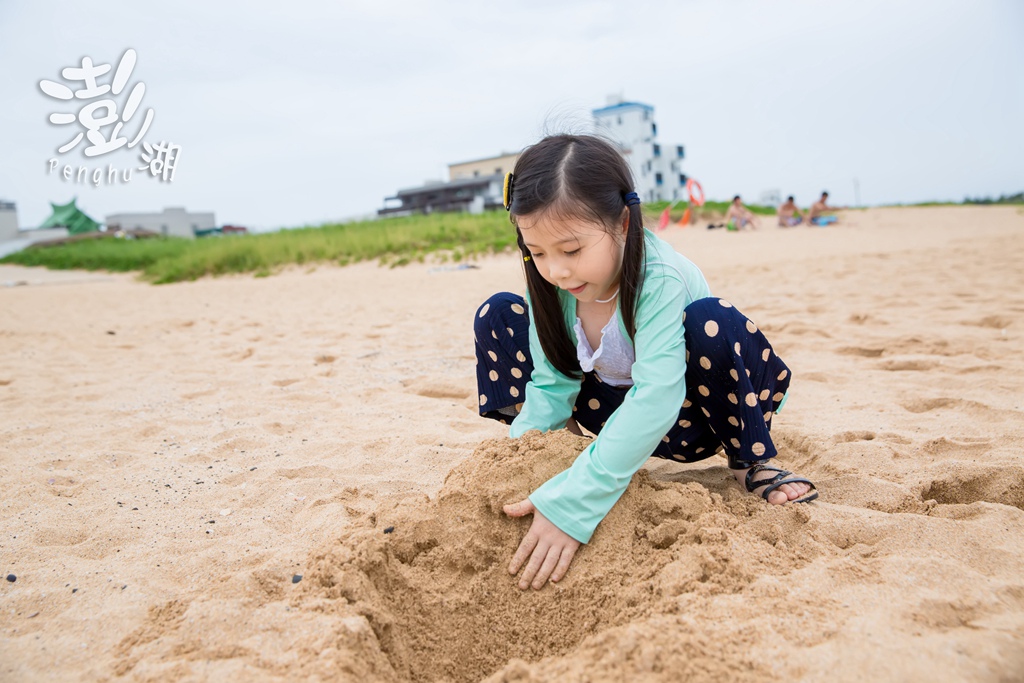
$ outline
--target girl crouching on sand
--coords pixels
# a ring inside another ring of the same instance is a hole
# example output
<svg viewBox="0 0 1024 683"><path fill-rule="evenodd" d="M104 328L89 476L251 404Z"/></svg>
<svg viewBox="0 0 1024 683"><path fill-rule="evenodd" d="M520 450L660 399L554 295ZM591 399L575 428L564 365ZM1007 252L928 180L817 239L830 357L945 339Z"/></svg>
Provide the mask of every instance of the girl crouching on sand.
<svg viewBox="0 0 1024 683"><path fill-rule="evenodd" d="M547 137L523 152L505 182L505 206L516 229L527 281L527 299L508 293L495 294L479 308L474 318L480 415L511 423L510 435L515 438L530 430L568 429L580 435L580 425L598 436L569 467L521 501L504 507L511 517L533 513L532 524L508 567L513 576L526 563L518 587L538 589L565 576L573 556L624 492L632 476L651 455L686 462L700 461L723 449L738 482L770 503L807 502L817 497L812 482L766 464L777 453L769 434L772 417L784 404L791 377L789 370L754 324L727 301L712 297L700 269L643 226L639 200L626 161L611 144L597 137L563 135Z"/></svg>

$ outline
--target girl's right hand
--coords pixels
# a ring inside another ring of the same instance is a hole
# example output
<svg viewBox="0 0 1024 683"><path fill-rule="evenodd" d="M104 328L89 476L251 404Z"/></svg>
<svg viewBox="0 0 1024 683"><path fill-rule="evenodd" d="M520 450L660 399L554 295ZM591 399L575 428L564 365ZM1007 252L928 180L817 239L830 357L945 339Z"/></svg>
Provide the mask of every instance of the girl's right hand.
<svg viewBox="0 0 1024 683"><path fill-rule="evenodd" d="M523 539L508 568L511 575L516 575L524 562L529 561L518 584L520 589L524 590L531 586L536 590L541 589L549 579L553 582L557 582L565 575L576 552L581 544L556 526L534 507L528 498L522 501L504 506L504 512L511 517L519 517L532 513L534 517L529 531Z"/></svg>

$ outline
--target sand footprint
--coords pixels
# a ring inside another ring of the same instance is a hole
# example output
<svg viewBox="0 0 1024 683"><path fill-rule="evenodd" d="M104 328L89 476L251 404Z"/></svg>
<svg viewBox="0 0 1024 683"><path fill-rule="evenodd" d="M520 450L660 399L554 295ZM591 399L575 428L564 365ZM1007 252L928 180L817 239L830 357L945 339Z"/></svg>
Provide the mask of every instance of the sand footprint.
<svg viewBox="0 0 1024 683"><path fill-rule="evenodd" d="M860 441L870 441L876 439L876 433L869 431L846 431L833 436L832 441L837 444L840 443L846 443Z"/></svg>
<svg viewBox="0 0 1024 683"><path fill-rule="evenodd" d="M472 389L454 382L436 377L421 376L411 379L403 380L402 384L410 392L423 397L441 399L464 399L472 393Z"/></svg>
<svg viewBox="0 0 1024 683"><path fill-rule="evenodd" d="M921 450L931 455L955 455L959 456L970 455L978 455L990 451L994 443L992 439L964 437L954 440L943 436L928 441L921 446Z"/></svg>
<svg viewBox="0 0 1024 683"><path fill-rule="evenodd" d="M870 358L877 358L883 355L885 348L873 347L847 346L845 347L841 347L835 351L837 354L844 355L849 355Z"/></svg>
<svg viewBox="0 0 1024 683"><path fill-rule="evenodd" d="M963 321L961 324L969 326L975 326L993 329L1005 329L1009 327L1013 324L1013 320L1009 317L997 315L989 315L977 320Z"/></svg>
<svg viewBox="0 0 1024 683"><path fill-rule="evenodd" d="M964 404L963 400L945 397L939 397L937 398L929 398L913 399L900 404L904 409L912 413L919 414L945 408L955 407Z"/></svg>
<svg viewBox="0 0 1024 683"><path fill-rule="evenodd" d="M904 371L927 371L940 366L932 361L915 359L899 360L894 359L881 362L876 366L880 369L893 372Z"/></svg>
<svg viewBox="0 0 1024 683"><path fill-rule="evenodd" d="M982 467L960 463L947 463L943 466L946 471L941 477L933 480L924 487L921 496L922 500L934 500L942 504L968 504L980 501L1009 505L1024 510L1024 467L1018 466Z"/></svg>

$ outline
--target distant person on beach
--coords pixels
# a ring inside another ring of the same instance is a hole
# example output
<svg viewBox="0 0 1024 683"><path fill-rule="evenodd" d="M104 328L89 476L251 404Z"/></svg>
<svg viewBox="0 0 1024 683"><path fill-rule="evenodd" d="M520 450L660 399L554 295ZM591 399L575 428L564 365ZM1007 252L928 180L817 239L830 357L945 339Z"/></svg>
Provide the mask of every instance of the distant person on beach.
<svg viewBox="0 0 1024 683"><path fill-rule="evenodd" d="M743 205L740 195L735 195L726 213L724 220L728 229L732 230L755 229L758 227L754 214Z"/></svg>
<svg viewBox="0 0 1024 683"><path fill-rule="evenodd" d="M781 227L791 227L799 225L803 222L803 218L795 203L794 195L787 196L786 202L779 206L778 213L778 225Z"/></svg>
<svg viewBox="0 0 1024 683"><path fill-rule="evenodd" d="M509 292L496 293L478 308L474 317L479 415L510 424L510 436L564 429L582 435L582 427L596 436L569 467L521 500L503 506L508 516L533 515L531 526L507 568L513 576L523 569L518 587L538 589L564 577L579 546L590 541L596 527L618 501L633 476L650 456L694 463L722 451L739 485L774 505L815 500L817 493L810 481L769 465L777 452L769 433L773 418L786 401L792 375L757 326L729 302L712 296L700 269L645 227L629 166L615 147L597 136L550 135L524 151L506 178L504 203L515 228L527 284L526 298Z"/></svg>
<svg viewBox="0 0 1024 683"><path fill-rule="evenodd" d="M838 208L829 206L827 202L829 194L827 191L823 191L819 200L812 205L808 213L808 224L820 226L826 226L837 222L838 218L833 215L822 215L826 212L830 212L838 210Z"/></svg>

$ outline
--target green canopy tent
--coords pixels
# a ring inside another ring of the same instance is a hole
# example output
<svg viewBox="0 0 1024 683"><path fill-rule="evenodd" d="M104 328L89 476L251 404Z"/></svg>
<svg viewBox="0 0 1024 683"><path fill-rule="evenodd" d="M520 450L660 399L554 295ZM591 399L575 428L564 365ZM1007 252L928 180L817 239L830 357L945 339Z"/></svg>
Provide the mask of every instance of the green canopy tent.
<svg viewBox="0 0 1024 683"><path fill-rule="evenodd" d="M68 204L60 205L51 202L52 212L51 216L39 226L39 229L58 227L67 227L69 234L79 234L98 231L100 224L81 211L76 205L76 198L73 198Z"/></svg>

